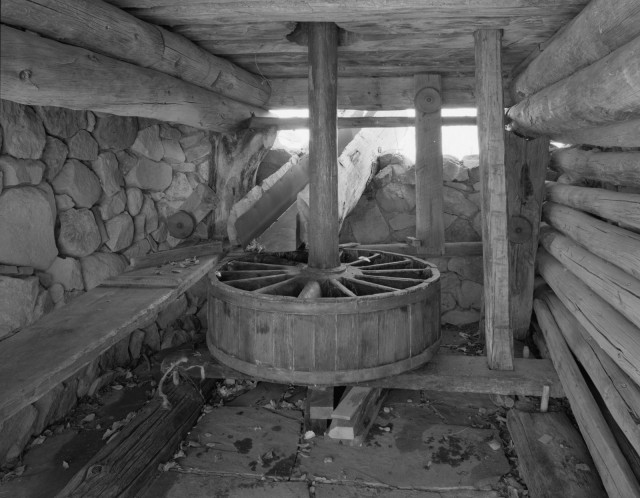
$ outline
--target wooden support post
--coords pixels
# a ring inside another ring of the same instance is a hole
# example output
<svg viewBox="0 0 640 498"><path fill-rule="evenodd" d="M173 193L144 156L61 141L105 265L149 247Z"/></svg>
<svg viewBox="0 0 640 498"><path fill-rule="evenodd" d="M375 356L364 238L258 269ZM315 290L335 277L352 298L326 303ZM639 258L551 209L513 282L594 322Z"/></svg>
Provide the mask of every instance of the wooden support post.
<svg viewBox="0 0 640 498"><path fill-rule="evenodd" d="M513 334L516 339L523 340L528 336L532 311L535 268L534 262L538 243L538 236L542 206L544 199L545 176L549 159L549 141L546 137L533 140L527 140L512 133L505 133L505 155L508 213L509 263L509 287L510 317Z"/></svg>
<svg viewBox="0 0 640 498"><path fill-rule="evenodd" d="M478 105L478 129L480 152L480 165L482 204L482 227L484 271L485 336L488 361L490 369L513 369L513 337L511 329L509 297L509 249L507 208L504 125L504 112L501 73L501 30L479 30L474 33L476 65L476 93Z"/></svg>
<svg viewBox="0 0 640 498"><path fill-rule="evenodd" d="M424 74L414 76L415 110L416 158L415 162L416 186L416 237L420 242L418 249L418 254L425 253L440 255L444 254L443 188L443 177L441 125L441 80L439 75Z"/></svg>
<svg viewBox="0 0 640 498"><path fill-rule="evenodd" d="M310 142L309 146L310 182L309 259L309 266L320 269L334 268L339 266L338 238L339 232L338 191L337 136L337 57L338 27L333 23L310 23L309 28L309 104Z"/></svg>
<svg viewBox="0 0 640 498"><path fill-rule="evenodd" d="M334 391L333 387L323 388L310 388L307 389L307 397L305 403L305 420L306 430L312 430L318 435L323 435L327 428L327 422L331 417L333 411L334 401Z"/></svg>

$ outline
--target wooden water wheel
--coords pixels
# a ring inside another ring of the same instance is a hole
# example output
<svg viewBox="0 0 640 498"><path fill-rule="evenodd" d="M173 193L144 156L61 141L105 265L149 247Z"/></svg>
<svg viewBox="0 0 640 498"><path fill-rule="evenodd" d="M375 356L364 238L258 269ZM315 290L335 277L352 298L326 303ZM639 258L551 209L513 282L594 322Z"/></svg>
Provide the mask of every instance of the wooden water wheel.
<svg viewBox="0 0 640 498"><path fill-rule="evenodd" d="M252 253L223 263L212 277L209 292L209 315L208 346L214 357L231 368L264 379L301 384L337 384L363 381L394 375L426 363L438 349L440 338L440 274L435 266L417 258L398 254L339 248L338 242L337 155L337 26L332 23L309 23L310 194L309 251L278 254Z"/></svg>

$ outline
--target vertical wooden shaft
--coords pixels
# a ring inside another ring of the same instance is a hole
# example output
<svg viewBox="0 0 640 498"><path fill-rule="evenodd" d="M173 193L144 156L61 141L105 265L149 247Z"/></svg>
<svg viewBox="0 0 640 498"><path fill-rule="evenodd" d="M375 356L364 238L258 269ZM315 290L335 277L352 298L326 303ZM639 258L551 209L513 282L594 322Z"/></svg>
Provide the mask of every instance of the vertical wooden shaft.
<svg viewBox="0 0 640 498"><path fill-rule="evenodd" d="M416 147L416 237L421 243L418 253L429 254L444 254L443 188L443 177L440 92L441 88L441 79L439 75L415 75L414 80L416 114L415 119Z"/></svg>
<svg viewBox="0 0 640 498"><path fill-rule="evenodd" d="M482 228L484 271L485 337L489 368L494 369L509 370L513 369L513 338L511 329L509 299L509 259L508 218L506 186L504 112L501 69L501 31L493 29L475 31L476 87L476 96L478 111L478 125L482 205Z"/></svg>
<svg viewBox="0 0 640 498"><path fill-rule="evenodd" d="M338 239L339 233L338 191L337 134L337 53L338 29L334 23L310 23L308 52L309 56L309 118L310 141L309 146L310 186L309 249L309 266L321 269L339 267Z"/></svg>

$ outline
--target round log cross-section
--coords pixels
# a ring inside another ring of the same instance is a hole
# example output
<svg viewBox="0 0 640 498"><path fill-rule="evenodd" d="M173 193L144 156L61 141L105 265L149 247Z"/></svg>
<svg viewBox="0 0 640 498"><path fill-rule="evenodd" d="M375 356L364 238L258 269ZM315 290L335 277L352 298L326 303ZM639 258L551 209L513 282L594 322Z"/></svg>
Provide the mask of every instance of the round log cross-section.
<svg viewBox="0 0 640 498"><path fill-rule="evenodd" d="M436 352L440 342L440 274L434 265L410 256L353 249L340 249L341 266L333 271L318 270L307 265L307 252L297 252L278 254L251 253L223 263L211 276L209 288L207 344L214 357L229 367L257 378L289 383L317 385L337 385L387 377L415 368L429 361Z"/></svg>

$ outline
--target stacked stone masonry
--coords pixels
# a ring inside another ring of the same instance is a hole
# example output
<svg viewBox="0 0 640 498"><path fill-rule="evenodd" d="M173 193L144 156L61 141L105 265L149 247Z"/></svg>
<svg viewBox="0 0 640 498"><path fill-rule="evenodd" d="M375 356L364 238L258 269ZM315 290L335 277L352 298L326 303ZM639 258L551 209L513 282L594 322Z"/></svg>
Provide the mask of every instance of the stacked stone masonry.
<svg viewBox="0 0 640 498"><path fill-rule="evenodd" d="M415 236L416 229L415 206L416 202L415 183L415 166L408 157L395 153L386 153L378 157L377 173L369 184L355 208L346 219L340 235L340 243L357 242L361 244L404 242L408 236ZM465 156L461 162L451 156L443 156L443 197L445 236L445 242L472 242L481 240L479 164L477 156ZM442 275L442 323L464 325L478 321L480 317L483 277L481 256L429 258L439 269Z"/></svg>
<svg viewBox="0 0 640 498"><path fill-rule="evenodd" d="M196 228L188 240L214 238L214 216L229 216L219 209L215 186L234 181L232 174L216 173L214 164L223 136L186 126L133 117L124 117L52 107L33 107L0 100L0 343L55 308L63 306L80 294L97 286L105 279L123 272L132 258L172 248L184 241L170 236L166 220L180 209L190 213L196 222ZM32 436L38 435L50 424L63 418L82 397L94 394L114 379L117 368L134 365L142 356L192 340L206 329L206 286L201 281L143 328L135 331L71 378L0 425L0 463L19 457ZM242 174L246 157L235 158L237 152L225 137L224 158L229 170L238 175ZM254 161L260 161L275 138L275 130L251 133L265 137L254 152ZM248 184L233 193L240 199L253 185Z"/></svg>

